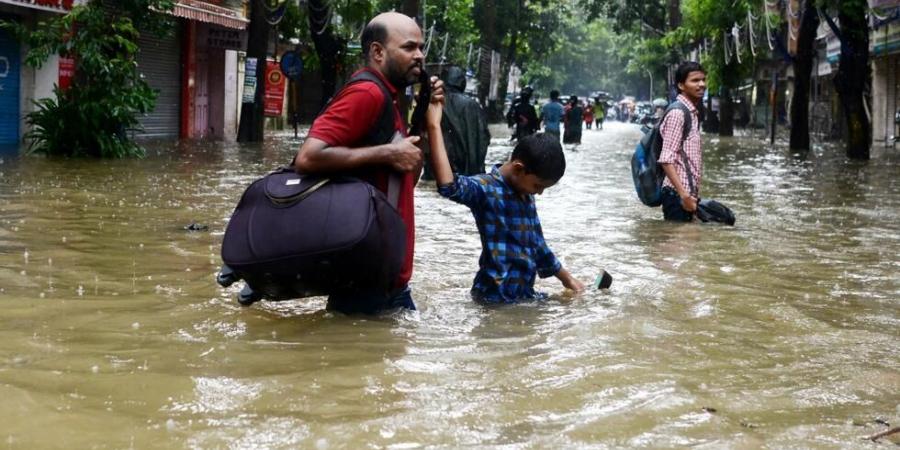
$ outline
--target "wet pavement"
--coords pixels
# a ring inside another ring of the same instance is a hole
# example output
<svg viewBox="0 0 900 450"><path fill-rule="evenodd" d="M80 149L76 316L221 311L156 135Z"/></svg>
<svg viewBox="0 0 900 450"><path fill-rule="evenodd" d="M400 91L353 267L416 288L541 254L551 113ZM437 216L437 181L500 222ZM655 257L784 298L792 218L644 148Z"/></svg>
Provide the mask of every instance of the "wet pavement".
<svg viewBox="0 0 900 450"><path fill-rule="evenodd" d="M537 286L552 296L545 302L490 308L473 303L468 296L481 245L467 209L437 196L433 184L421 183L416 193L418 241L412 289L420 310L375 317L351 317L325 312L322 298L241 307L233 300L239 285L223 290L214 283L224 227L244 187L269 170L289 160L298 144L285 134L260 147L228 143L152 144L144 160L102 161L3 156L0 165L0 389L1 437L8 448L453 448L581 448L698 446L709 448L803 447L846 448L874 445L861 440L900 420L900 150L875 148L870 163L847 162L840 148L824 146L802 159L755 139L706 137L703 196L727 203L737 213L736 227L664 223L659 210L642 206L633 192L628 164L639 131L632 125L609 123L604 131L585 130L582 146L566 149L568 171L560 183L540 196L537 204L548 243L569 270L588 285L603 268L615 278L612 289L569 298L555 279L541 280ZM493 139L488 162L501 162L512 149L503 136ZM209 230L185 231L190 223L207 225Z"/></svg>

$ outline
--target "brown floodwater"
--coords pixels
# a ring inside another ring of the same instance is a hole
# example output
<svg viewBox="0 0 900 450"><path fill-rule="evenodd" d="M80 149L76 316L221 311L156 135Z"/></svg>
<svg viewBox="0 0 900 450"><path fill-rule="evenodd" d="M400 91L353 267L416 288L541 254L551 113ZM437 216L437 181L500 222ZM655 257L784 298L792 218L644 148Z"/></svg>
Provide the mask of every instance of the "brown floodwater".
<svg viewBox="0 0 900 450"><path fill-rule="evenodd" d="M615 278L612 289L568 298L554 278L537 283L551 297L546 301L503 307L483 307L468 296L481 245L469 211L437 195L432 183L421 183L416 193L418 236L412 290L420 311L367 317L326 313L323 298L240 306L234 300L239 284L225 290L214 283L223 231L242 190L256 178L290 159L298 144L287 135L272 137L265 145L149 143L145 160L102 161L2 156L0 176L0 443L12 449L53 448L602 448L695 446L709 448L844 448L873 446L862 439L900 421L900 150L875 148L870 162L846 161L840 148L825 145L803 159L754 139L706 137L704 195L727 203L739 217L735 227L664 223L659 210L640 205L631 186L628 157L639 134L636 126L612 123L603 131L584 131L584 145L566 150L568 173L538 199L538 207L548 243L568 269L587 284L604 268ZM501 162L512 148L501 135L493 140L487 162ZM191 222L208 225L208 231L184 231Z"/></svg>

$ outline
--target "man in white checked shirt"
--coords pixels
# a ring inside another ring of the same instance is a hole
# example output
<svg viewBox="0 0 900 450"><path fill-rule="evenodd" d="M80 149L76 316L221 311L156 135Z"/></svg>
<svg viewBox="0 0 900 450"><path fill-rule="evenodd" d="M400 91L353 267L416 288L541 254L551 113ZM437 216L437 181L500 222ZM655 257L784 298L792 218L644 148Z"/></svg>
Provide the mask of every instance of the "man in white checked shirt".
<svg viewBox="0 0 900 450"><path fill-rule="evenodd" d="M706 73L698 62L682 62L676 70L675 79L679 94L676 100L686 106L687 111L683 108L674 108L668 113L660 126L660 130L663 141L661 154L658 160L662 167L666 177L663 183L662 206L665 220L682 221L691 221L697 209L702 175L702 152L698 106L700 105L706 89ZM684 130L686 114L690 114L690 130Z"/></svg>

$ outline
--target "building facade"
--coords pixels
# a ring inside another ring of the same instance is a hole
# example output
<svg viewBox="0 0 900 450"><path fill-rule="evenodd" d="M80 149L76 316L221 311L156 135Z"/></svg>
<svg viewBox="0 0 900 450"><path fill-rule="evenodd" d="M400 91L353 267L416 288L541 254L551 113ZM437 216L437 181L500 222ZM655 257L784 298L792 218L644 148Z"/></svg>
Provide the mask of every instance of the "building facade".
<svg viewBox="0 0 900 450"><path fill-rule="evenodd" d="M35 109L33 101L53 96L53 85L67 82L71 74L71 61L54 56L48 59L40 68L34 69L25 65L24 60L27 49L5 30L0 30L0 150L13 152L17 151L27 130L26 115ZM0 0L0 19L18 22L34 26L40 21L67 12L85 0Z"/></svg>
<svg viewBox="0 0 900 450"><path fill-rule="evenodd" d="M154 110L139 118L143 130L135 130L133 136L141 138L177 139L229 139L236 136L238 121L238 53L246 48L246 9L244 0L180 0L168 14L175 17L173 29L159 36L141 29L137 59L139 73L158 94ZM26 115L35 110L34 101L53 96L54 85L66 86L74 73L76 61L53 55L38 68L30 68L23 63L27 49L8 32L0 30L0 147L9 152L17 152L28 129ZM74 7L88 0L0 0L0 19L36 26L42 20L68 12Z"/></svg>
<svg viewBox="0 0 900 450"><path fill-rule="evenodd" d="M900 0L873 0L873 24L870 35L870 53L872 60L872 132L873 144L878 145L893 146L900 135Z"/></svg>
<svg viewBox="0 0 900 450"><path fill-rule="evenodd" d="M246 48L246 29L248 22L243 1L237 0L203 1L193 0L180 0L170 14L177 18L175 29L162 36L144 33L139 43L138 66L143 77L159 94L153 111L140 119L144 130L137 137L169 139L233 139L236 135L238 123L238 53Z"/></svg>

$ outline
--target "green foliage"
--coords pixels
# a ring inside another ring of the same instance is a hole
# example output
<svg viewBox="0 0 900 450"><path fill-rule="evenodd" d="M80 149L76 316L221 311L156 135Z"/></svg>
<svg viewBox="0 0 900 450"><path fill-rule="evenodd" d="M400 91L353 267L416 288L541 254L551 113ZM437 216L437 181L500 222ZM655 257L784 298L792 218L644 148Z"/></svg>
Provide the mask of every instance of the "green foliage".
<svg viewBox="0 0 900 450"><path fill-rule="evenodd" d="M427 62L440 62L441 53L444 48L444 39L448 40L444 61L463 66L468 62L474 66L479 42L479 37L473 16L474 0L447 0L443 2L426 2L424 16L427 21L426 26L429 30L434 26L434 31L427 58ZM470 58L468 51L471 44L474 49Z"/></svg>
<svg viewBox="0 0 900 450"><path fill-rule="evenodd" d="M580 9L587 12L589 21L602 16L611 20L614 31L619 32L632 32L642 30L651 31L658 36L662 35L667 25L666 0L580 0Z"/></svg>
<svg viewBox="0 0 900 450"><path fill-rule="evenodd" d="M721 0L686 0L684 5L685 21L683 28L667 37L669 43L675 44L687 41L699 42L704 40L710 45L701 61L707 72L709 91L715 93L724 88L733 88L738 86L742 80L753 74L754 58L747 46L741 47L740 64L737 57L725 58L727 42L724 35L730 32L735 23L745 24L748 10L761 17L763 9L759 0L736 0L728 7L723 7ZM757 36L764 36L764 30L756 30ZM758 45L758 50L762 50L765 45ZM759 43L765 42L763 37Z"/></svg>
<svg viewBox="0 0 900 450"><path fill-rule="evenodd" d="M26 137L29 141L29 151L46 154L72 156L115 157L142 156L144 151L129 138L127 132L139 128L137 115L152 111L157 93L139 76L135 59L137 51L138 27L159 31L166 30L167 18L151 10L161 11L173 7L173 0L124 0L113 3L94 0L86 4L74 7L70 13L41 22L32 30L21 24L5 21L0 26L10 30L30 48L26 56L26 64L39 68L52 54L71 55L76 59L76 72L69 90L53 89L56 97L36 101L37 110L26 116L31 129Z"/></svg>
<svg viewBox="0 0 900 450"><path fill-rule="evenodd" d="M654 79L662 80L665 73L665 48L656 41L642 36L640 31L616 31L615 20L606 18L591 20L580 3L568 2L561 5L555 5L538 10L538 21L534 22L522 44L520 63L524 71L524 79L545 94L552 89L558 89L564 94L586 95L595 90L608 91L614 95L631 94L645 95L649 84L647 70L653 73ZM657 93L664 92L664 83L656 83Z"/></svg>

